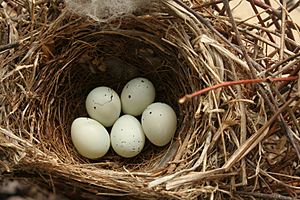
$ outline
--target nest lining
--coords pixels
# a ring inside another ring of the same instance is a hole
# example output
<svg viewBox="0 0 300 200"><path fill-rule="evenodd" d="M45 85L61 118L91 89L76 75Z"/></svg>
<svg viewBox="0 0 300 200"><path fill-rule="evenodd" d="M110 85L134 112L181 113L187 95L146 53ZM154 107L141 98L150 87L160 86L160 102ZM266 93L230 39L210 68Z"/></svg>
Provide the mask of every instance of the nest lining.
<svg viewBox="0 0 300 200"><path fill-rule="evenodd" d="M177 58L176 49L168 44L160 44L158 39L154 37L148 24L143 24L139 18L128 18L122 22L126 28L121 27L117 30L105 29L86 19L80 20L76 23L65 24L66 21L73 21L73 16L66 12L65 16L57 20L53 26L68 27L52 33L52 29L43 36L43 41L41 45L34 46L34 51L39 52L31 58L35 64L28 66L22 66L11 74L5 74L3 80L10 85L20 85L15 89L6 93L9 97L12 93L21 95L17 99L13 99L5 106L13 108L15 101L18 108L5 116L9 120L14 116L25 116L20 121L8 122L13 129L9 130L19 132L19 137L26 141L27 147L23 149L28 155L18 163L18 168L26 174L28 170L47 171L55 165L60 165L75 170L78 176L86 176L94 170L103 170L103 174L112 173L115 178L125 174L124 169L147 174L160 172L174 157L179 146L179 138L187 135L188 120L192 120L193 112L189 112L189 116L183 116L181 109L177 103L178 97L199 87L199 81L194 70L186 70L184 60ZM148 143L145 147L142 154L132 159L124 159L111 152L103 158L93 163L89 160L82 158L75 150L70 140L70 124L77 117L87 115L83 104L89 91L95 87L105 85L113 88L119 93L127 81L136 76L143 76L149 78L155 85L157 92L157 101L165 102L173 106L177 112L180 122L186 124L178 128L178 133L172 144L161 148L155 147ZM79 166L80 172L83 168L89 170L79 174L75 166ZM19 58L25 56L27 52L21 49ZM192 89L187 85L186 81L192 84ZM139 27L134 30L130 29L134 26ZM194 130L189 126L189 131ZM114 172L106 172L111 169Z"/></svg>
<svg viewBox="0 0 300 200"><path fill-rule="evenodd" d="M267 187L273 184L275 173L278 180L287 181L283 174L295 175L297 155L287 136L271 120L274 113L266 101L273 101L262 96L266 93L258 93L255 86L251 85L232 86L212 91L202 96L193 98L181 105L176 102L184 95L226 81L250 78L252 73L245 61L236 56L239 52L235 43L228 44L201 22L195 13L178 1L163 1L160 14L133 16L98 24L91 20L66 11L45 27L36 27L33 39L26 41L13 51L3 54L1 79L3 83L0 87L1 115L1 149L4 153L1 157L3 170L13 177L31 177L40 183L45 183L66 192L76 189L77 193L88 199L95 198L94 193L104 197L110 195L121 197L149 199L159 197L179 199L188 199L213 195L218 199L223 199L231 195L243 195L232 191L243 191L239 185L248 185L244 194L254 189L261 191L287 193L276 186L281 181L275 181L274 190ZM119 93L126 82L137 75L149 78L154 84L157 90L157 100L170 104L176 111L179 118L179 126L172 143L159 149L148 143L140 155L131 159L122 159L111 151L103 158L95 162L82 158L75 150L70 139L70 125L74 118L87 115L84 106L84 100L89 91L95 87L105 85L113 88ZM242 144L251 141L251 136L268 131L263 141L240 159L235 154L246 149ZM276 94L276 87L287 100L295 88L284 88L285 84L273 84L269 88ZM288 126L293 125L288 114L284 114ZM261 179L254 180L257 170L259 165ZM253 41L245 37L245 42L251 47ZM293 115L297 118L296 108ZM283 103L277 106L285 108ZM226 21L222 26L229 26ZM261 61L261 68L265 67ZM264 130L266 124L270 126ZM223 167L230 164L228 168Z"/></svg>

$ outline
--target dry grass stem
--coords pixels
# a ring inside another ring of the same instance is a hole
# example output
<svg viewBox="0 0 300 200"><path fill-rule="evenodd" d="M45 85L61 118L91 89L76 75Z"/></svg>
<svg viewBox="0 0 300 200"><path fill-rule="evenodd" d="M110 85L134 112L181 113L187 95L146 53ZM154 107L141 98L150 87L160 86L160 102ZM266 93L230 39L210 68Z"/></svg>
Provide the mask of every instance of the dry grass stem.
<svg viewBox="0 0 300 200"><path fill-rule="evenodd" d="M92 18L72 11L60 0L38 1L4 0L0 9L0 64L0 172L3 178L22 178L29 179L56 192L62 192L72 199L80 198L85 199L109 198L124 199L230 199L296 199L300 196L299 171L300 145L299 56L299 26L291 20L290 14L300 3L292 5L283 0L276 9L266 0L247 0L254 14L246 19L235 19L229 0L215 1L165 0L152 2L151 6L114 19L96 21ZM121 158L111 150L101 159L93 161L81 157L76 151L70 139L70 125L76 117L87 116L84 105L85 99L90 90L101 85L110 86L119 93L126 82L136 76L148 77L154 84L157 91L157 100L170 104L176 111L178 118L178 128L171 143L163 147L155 147L147 141L142 153L138 156L130 159ZM249 23L249 19L258 19L258 24Z"/></svg>

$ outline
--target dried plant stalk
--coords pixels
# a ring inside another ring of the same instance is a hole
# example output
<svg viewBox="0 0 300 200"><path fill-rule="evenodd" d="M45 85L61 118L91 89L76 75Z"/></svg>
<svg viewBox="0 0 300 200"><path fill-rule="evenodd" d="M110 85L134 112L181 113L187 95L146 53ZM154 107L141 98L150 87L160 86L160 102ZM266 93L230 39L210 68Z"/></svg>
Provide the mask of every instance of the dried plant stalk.
<svg viewBox="0 0 300 200"><path fill-rule="evenodd" d="M259 22L258 26L233 17L228 1L190 1L170 0L154 1L149 9L144 9L107 21L96 21L87 16L72 12L63 1L39 1L31 4L21 1L10 1L0 10L2 19L0 23L6 40L0 47L1 64L0 73L0 169L4 178L28 178L73 198L95 199L100 196L104 198L111 196L123 199L183 199L212 198L217 199L240 198L266 198L289 199L296 198L299 192L299 146L300 138L298 121L300 120L298 83L299 61L299 43L293 37L298 28L295 24L286 18L290 13L289 4L283 3L281 9L271 8L267 1L248 0ZM154 84L157 90L157 101L166 102L174 107L179 118L177 132L171 143L164 147L158 148L147 142L142 154L132 159L122 159L112 151L98 161L92 161L82 158L75 150L70 139L70 125L76 117L87 116L84 106L85 97L92 88L102 85L109 86L119 92L127 81L136 76L148 77ZM258 7L268 8L269 17L265 18L258 11ZM272 22L275 27L282 23L287 29L272 30L269 26ZM179 105L178 100L185 95L190 99Z"/></svg>

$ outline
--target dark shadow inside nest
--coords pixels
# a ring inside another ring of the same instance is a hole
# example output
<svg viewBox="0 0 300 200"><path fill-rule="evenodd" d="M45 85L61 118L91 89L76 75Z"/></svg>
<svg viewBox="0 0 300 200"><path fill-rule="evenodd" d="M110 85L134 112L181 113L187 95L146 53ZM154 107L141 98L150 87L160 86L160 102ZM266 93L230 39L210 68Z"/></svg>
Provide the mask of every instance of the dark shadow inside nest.
<svg viewBox="0 0 300 200"><path fill-rule="evenodd" d="M111 150L103 157L99 160L93 161L85 159L78 154L72 144L70 134L70 127L73 120L78 117L88 116L85 107L85 99L89 92L96 87L103 86L107 86L113 88L119 95L126 83L133 78L138 77L144 77L149 79L154 85L156 89L156 102L165 102L174 108L178 118L178 129L175 138L171 144L171 147L178 148L178 142L175 141L179 134L181 123L183 117L182 110L178 104L178 98L184 94L186 90L186 79L190 77L185 77L175 52L164 53L152 46L138 40L129 38L122 36L99 36L102 38L92 38L92 48L84 48L77 52L77 57L67 64L63 63L59 65L51 65L59 70L64 69L60 76L55 83L57 92L54 104L56 111L51 113L54 127L53 133L57 136L50 136L50 140L56 139L50 147L51 151L57 152L63 162L88 163L94 162L99 163L108 163L100 166L114 169L120 168L124 165L132 169L144 167L155 160L160 163L171 148L169 144L163 147L158 147L154 146L147 141L141 154L131 159L123 159ZM109 44L93 42L97 40L102 41L109 41ZM62 47L58 53L65 51ZM64 140L56 140L62 136ZM68 54L74 55L74 51ZM173 156L176 154L173 149ZM69 57L67 53L64 57ZM49 137L44 139L49 141ZM193 116L192 112L188 114ZM154 166L147 166L151 168Z"/></svg>

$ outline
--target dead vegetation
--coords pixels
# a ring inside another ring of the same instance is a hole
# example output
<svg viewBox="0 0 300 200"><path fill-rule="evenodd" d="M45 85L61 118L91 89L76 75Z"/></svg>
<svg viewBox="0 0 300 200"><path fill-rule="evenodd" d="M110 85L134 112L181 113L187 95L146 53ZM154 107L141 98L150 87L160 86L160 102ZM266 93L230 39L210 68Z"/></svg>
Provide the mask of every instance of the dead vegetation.
<svg viewBox="0 0 300 200"><path fill-rule="evenodd" d="M163 0L159 3L155 2L151 8L107 22L96 22L88 17L70 12L62 1L7 1L8 6L0 9L1 42L0 95L0 161L3 178L29 178L58 192L86 199L95 199L95 195L104 197L147 199L161 198L172 199L194 199L198 197L218 199L246 199L250 198L275 199L289 199L298 198L300 186L299 172L300 142L298 78L299 64L299 44L294 36L299 34L297 25L286 16L293 10L287 9L285 0L280 11L268 6L268 1L249 0L254 10L258 7L265 7L269 17L263 20L258 12L259 26L233 18L228 0L207 2L197 1ZM84 159L77 154L70 140L70 124L75 117L87 115L84 108L85 97L92 88L104 84L120 91L125 82L136 75L148 77L155 85L158 91L157 99L173 105L179 117L178 130L172 143L160 149L147 143L141 155L131 159L122 159L111 151L103 158L95 162ZM218 84L222 86L199 95L186 96L185 102L177 103L181 97ZM234 85L225 85L233 81L241 81ZM250 84L251 80L262 80Z"/></svg>

